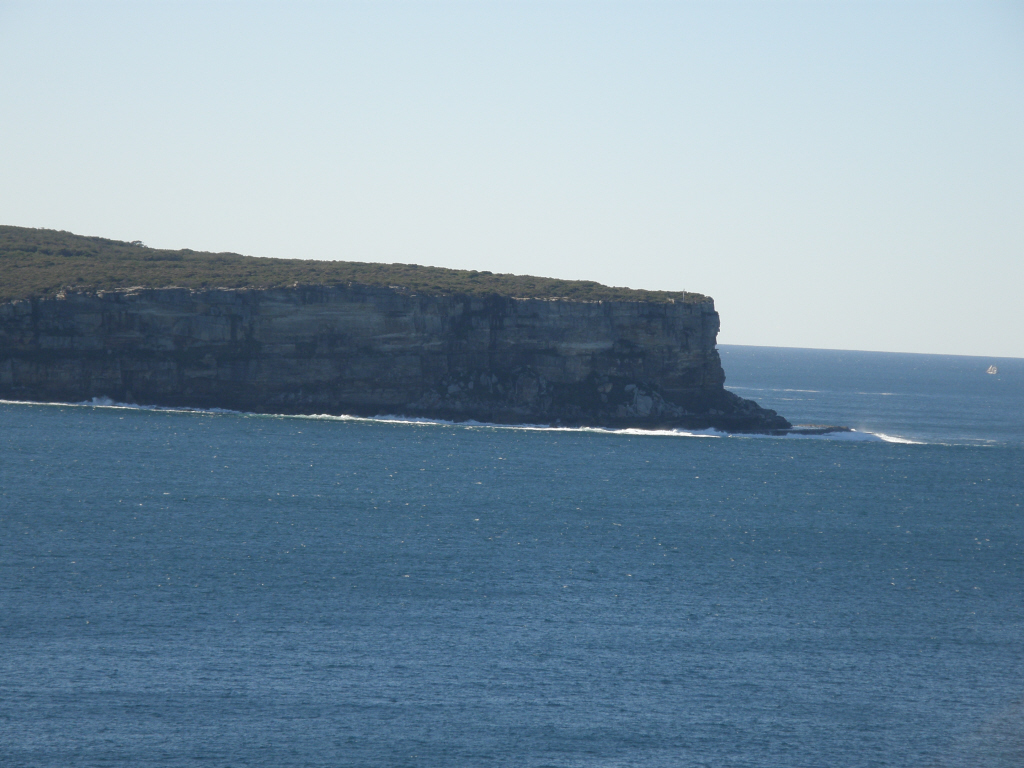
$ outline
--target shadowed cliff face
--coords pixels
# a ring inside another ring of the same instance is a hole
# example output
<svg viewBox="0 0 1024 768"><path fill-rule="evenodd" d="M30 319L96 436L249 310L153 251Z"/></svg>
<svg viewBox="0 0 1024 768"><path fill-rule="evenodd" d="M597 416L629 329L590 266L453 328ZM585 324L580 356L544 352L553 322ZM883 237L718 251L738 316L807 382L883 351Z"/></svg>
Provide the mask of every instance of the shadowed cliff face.
<svg viewBox="0 0 1024 768"><path fill-rule="evenodd" d="M18 301L0 306L0 398L79 401L97 397L148 404L224 408L261 412L371 415L396 414L505 423L554 423L611 426L719 428L738 430L776 429L790 426L782 417L724 390L724 375L715 345L719 324L713 303L596 302L488 297L414 295L398 290L352 286L249 290L139 289Z"/></svg>

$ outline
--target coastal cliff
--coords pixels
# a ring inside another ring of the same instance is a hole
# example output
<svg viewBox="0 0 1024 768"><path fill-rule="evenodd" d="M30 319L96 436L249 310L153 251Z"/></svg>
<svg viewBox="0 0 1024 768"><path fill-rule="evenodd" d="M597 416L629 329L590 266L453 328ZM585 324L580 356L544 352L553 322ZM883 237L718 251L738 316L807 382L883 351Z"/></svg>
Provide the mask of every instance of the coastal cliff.
<svg viewBox="0 0 1024 768"><path fill-rule="evenodd" d="M711 299L693 294L658 300L585 300L556 297L526 298L490 293L423 293L401 286L349 284L235 288L68 288L50 295L15 298L0 305L0 398L42 401L82 401L99 398L166 406L214 407L266 413L390 414L501 423L552 423L617 427L718 428L735 431L763 431L789 428L787 420L723 389L725 377L715 345L720 322Z"/></svg>
<svg viewBox="0 0 1024 768"><path fill-rule="evenodd" d="M753 430L789 426L782 418L724 390L724 373L714 344L719 322L712 303L583 302L552 299L417 295L386 288L313 286L261 290L172 288L63 293L55 297L10 302L0 306L0 396L9 399L80 401L98 397L138 403L289 413L397 414L508 423L532 422L650 427L667 426Z"/></svg>

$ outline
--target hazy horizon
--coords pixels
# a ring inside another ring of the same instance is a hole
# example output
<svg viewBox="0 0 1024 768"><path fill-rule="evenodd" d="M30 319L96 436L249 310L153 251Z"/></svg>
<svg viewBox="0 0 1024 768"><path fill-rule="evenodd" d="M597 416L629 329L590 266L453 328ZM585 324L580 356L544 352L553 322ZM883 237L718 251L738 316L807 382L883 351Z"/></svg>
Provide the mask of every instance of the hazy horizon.
<svg viewBox="0 0 1024 768"><path fill-rule="evenodd" d="M601 282L612 286L701 292L714 298L722 319L721 344L1024 358L1024 142L1024 10L1016 3L524 3L170 4L0 2L0 177L0 222L167 247L260 256L408 263Z"/></svg>

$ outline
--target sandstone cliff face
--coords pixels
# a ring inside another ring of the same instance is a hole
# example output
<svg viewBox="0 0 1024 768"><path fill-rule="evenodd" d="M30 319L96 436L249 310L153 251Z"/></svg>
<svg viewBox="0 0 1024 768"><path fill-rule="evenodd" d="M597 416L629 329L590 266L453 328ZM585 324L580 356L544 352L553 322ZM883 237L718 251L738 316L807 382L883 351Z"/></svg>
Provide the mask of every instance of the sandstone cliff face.
<svg viewBox="0 0 1024 768"><path fill-rule="evenodd" d="M751 430L786 428L786 420L724 390L724 373L715 346L720 321L712 303L595 302L489 297L412 295L399 289L315 286L265 290L136 289L17 301L0 306L0 397L8 399L79 401L99 397L156 405L210 407L277 413L396 414L505 423L546 423Z"/></svg>

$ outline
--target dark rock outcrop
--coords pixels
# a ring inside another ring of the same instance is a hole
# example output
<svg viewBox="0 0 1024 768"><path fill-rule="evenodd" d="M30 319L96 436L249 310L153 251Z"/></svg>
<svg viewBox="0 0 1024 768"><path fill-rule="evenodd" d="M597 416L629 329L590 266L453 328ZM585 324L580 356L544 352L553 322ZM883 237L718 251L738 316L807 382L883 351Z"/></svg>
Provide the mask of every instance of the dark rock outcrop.
<svg viewBox="0 0 1024 768"><path fill-rule="evenodd" d="M349 285L265 289L130 289L95 293L69 292L50 298L25 299L0 305L0 396L5 399L79 401L100 397L156 405L224 408L258 412L371 415L392 414L501 423L553 423L618 427L713 427L736 431L763 431L789 428L787 420L723 389L725 377L715 345L720 321L711 301L645 302L514 298L499 296L415 295L403 290Z"/></svg>

